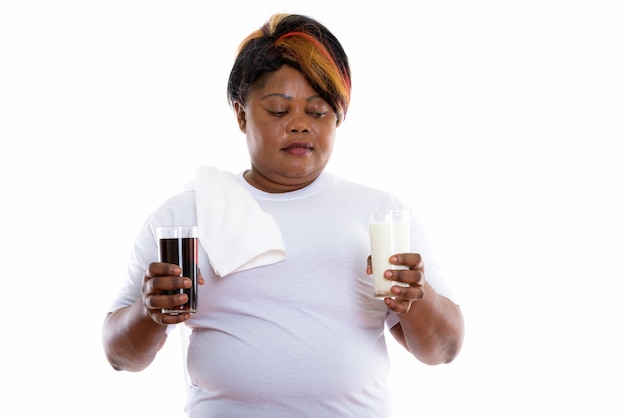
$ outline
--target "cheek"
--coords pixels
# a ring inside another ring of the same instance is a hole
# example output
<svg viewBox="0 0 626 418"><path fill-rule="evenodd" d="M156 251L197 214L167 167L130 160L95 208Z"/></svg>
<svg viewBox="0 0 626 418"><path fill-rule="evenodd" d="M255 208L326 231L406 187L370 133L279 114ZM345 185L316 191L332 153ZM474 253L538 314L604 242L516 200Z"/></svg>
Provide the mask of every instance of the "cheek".
<svg viewBox="0 0 626 418"><path fill-rule="evenodd" d="M324 145L328 152L332 151L334 145L336 129L334 125L331 127L327 127L321 132L324 139Z"/></svg>
<svg viewBox="0 0 626 418"><path fill-rule="evenodd" d="M276 137L272 133L271 129L267 126L263 126L257 123L248 123L246 133L247 146L250 154L258 154L262 152L263 148L270 145L271 138Z"/></svg>
<svg viewBox="0 0 626 418"><path fill-rule="evenodd" d="M253 114L248 120L247 127L250 134L251 139L258 141L266 141L272 138L275 138L282 128L281 124L274 121L269 121L263 118L256 118Z"/></svg>
<svg viewBox="0 0 626 418"><path fill-rule="evenodd" d="M246 132L246 142L249 153L251 156L256 154L258 153L260 148L261 148L261 141L259 141L257 135L255 135L254 131L250 129L249 128Z"/></svg>

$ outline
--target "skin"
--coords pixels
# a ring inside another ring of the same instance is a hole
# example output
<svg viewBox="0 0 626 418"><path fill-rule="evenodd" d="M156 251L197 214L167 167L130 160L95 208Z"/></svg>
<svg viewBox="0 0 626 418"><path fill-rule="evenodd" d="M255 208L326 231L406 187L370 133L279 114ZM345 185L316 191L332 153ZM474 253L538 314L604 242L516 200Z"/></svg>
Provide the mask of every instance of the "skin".
<svg viewBox="0 0 626 418"><path fill-rule="evenodd" d="M288 192L305 187L318 177L328 162L332 153L338 120L332 106L318 95L304 78L300 72L288 66L283 66L251 89L246 103L235 102L234 107L240 129L245 133L252 167L245 175L246 180L255 187L267 192L274 193Z"/></svg>
<svg viewBox="0 0 626 418"><path fill-rule="evenodd" d="M169 308L186 303L188 298L186 294L165 295L164 291L191 288L191 279L184 277L180 277L181 271L179 266L172 264L155 262L150 264L144 275L142 289L142 297L129 307L122 308L108 314L104 321L103 334L103 343L107 359L115 370L138 371L144 370L152 362L167 339L166 329L169 324L181 323L190 318L190 314L170 315L160 313L162 308ZM204 280L199 272L198 284L203 286Z"/></svg>
<svg viewBox="0 0 626 418"><path fill-rule="evenodd" d="M252 168L243 176L254 187L272 193L288 192L302 188L314 181L324 169L332 154L336 129L340 123L331 105L322 99L298 71L285 65L252 87L246 103L233 103L240 130L245 133ZM398 254L390 258L390 263L408 266L409 270L385 271L386 279L407 283L409 287L392 286L392 291L397 297L384 299L388 308L398 314L400 322L390 330L395 339L418 359L427 364L437 364L451 362L460 350L464 335L464 323L460 308L448 299L436 293L425 280L423 263L420 254ZM186 303L187 295L164 295L164 291L191 287L190 279L179 277L180 269L174 264L152 263L144 275L141 298L132 305L108 314L103 329L103 344L109 362L117 370L139 371L145 369L153 360L167 338L165 331L167 325L183 322L189 318L189 314L173 316L161 314L161 309ZM371 274L371 259L367 258L366 273ZM204 284L204 280L200 275L199 284Z"/></svg>
<svg viewBox="0 0 626 418"><path fill-rule="evenodd" d="M409 284L409 287L391 286L391 292L397 296L393 298L385 298L384 301L388 308L398 314L400 322L389 331L399 343L423 363L431 365L451 362L456 356L461 348L464 336L464 321L460 308L449 299L436 293L426 280L422 258L419 254L411 253L392 255L389 260L391 264L408 266L410 270L388 270L384 273L386 279ZM372 275L371 257L368 257L366 272Z"/></svg>

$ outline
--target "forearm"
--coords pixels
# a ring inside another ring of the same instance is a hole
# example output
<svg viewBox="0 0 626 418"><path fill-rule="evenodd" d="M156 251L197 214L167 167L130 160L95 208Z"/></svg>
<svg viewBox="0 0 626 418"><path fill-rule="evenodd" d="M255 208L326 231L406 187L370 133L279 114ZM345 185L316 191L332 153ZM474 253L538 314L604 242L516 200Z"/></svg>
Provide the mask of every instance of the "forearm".
<svg viewBox="0 0 626 418"><path fill-rule="evenodd" d="M416 358L425 363L431 365L450 362L456 357L462 346L464 335L464 321L460 308L450 300L438 294L426 282L425 287L425 296L420 300L414 301L408 313L400 316L401 335L394 334Z"/></svg>
<svg viewBox="0 0 626 418"><path fill-rule="evenodd" d="M138 300L135 304L109 314L105 319L103 330L103 343L106 356L113 368L117 370L140 371L146 368L154 359L167 338L166 326L156 323L147 316L142 301Z"/></svg>

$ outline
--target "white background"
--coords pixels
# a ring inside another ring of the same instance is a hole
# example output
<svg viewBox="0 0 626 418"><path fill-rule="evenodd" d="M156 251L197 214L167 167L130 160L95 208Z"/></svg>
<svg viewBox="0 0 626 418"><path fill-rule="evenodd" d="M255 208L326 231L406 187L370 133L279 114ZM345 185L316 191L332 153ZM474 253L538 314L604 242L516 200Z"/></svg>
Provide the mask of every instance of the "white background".
<svg viewBox="0 0 626 418"><path fill-rule="evenodd" d="M246 146L226 101L225 85L238 43L277 10L309 14L327 24L343 43L353 66L353 100L344 125L339 128L331 170L339 175L396 192L415 207L429 228L445 270L459 292L468 332L463 351L453 364L426 368L391 344L393 372L390 378L396 397L397 417L624 416L624 343L625 214L626 18L617 1L434 1L430 2L266 1L13 1L0 4L0 179L2 187L2 385L0 415L14 417L65 416L181 417L184 392L177 339L169 343L149 369L140 373L113 372L104 359L100 339L102 319L123 275L132 239L151 209L190 180L199 163L236 171L248 167Z"/></svg>

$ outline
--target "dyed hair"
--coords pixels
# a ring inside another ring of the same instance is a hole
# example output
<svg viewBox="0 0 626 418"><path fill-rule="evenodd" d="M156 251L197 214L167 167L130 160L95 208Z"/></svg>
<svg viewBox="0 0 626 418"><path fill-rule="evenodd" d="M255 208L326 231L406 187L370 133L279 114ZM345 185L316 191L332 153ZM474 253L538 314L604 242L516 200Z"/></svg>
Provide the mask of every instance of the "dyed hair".
<svg viewBox="0 0 626 418"><path fill-rule="evenodd" d="M240 45L228 82L227 90L228 100L231 106L237 101L245 104L250 88L267 74L276 71L285 64L301 72L317 93L332 106L338 118L338 125L345 117L350 100L351 86L351 75L347 57L339 41L325 26L313 19L306 16L289 14L275 14L259 29L251 33Z"/></svg>

